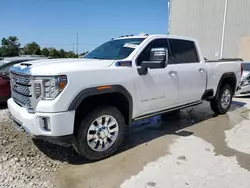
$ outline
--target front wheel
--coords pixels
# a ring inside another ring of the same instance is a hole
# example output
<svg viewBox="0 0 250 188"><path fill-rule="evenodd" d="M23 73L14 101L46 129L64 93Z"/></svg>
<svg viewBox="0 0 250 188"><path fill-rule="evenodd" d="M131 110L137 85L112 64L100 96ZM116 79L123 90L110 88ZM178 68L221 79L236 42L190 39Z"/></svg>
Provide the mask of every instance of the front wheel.
<svg viewBox="0 0 250 188"><path fill-rule="evenodd" d="M123 116L119 110L114 107L108 106L106 107L102 107L98 108L90 113L85 117L82 120L77 134L76 149L79 154L85 158L91 160L99 160L111 156L118 149L122 142L124 137L125 127L125 121Z"/></svg>
<svg viewBox="0 0 250 188"><path fill-rule="evenodd" d="M211 109L217 114L223 114L227 113L230 108L232 102L232 98L233 94L232 89L230 85L226 84L219 90L219 94L217 99L210 102Z"/></svg>

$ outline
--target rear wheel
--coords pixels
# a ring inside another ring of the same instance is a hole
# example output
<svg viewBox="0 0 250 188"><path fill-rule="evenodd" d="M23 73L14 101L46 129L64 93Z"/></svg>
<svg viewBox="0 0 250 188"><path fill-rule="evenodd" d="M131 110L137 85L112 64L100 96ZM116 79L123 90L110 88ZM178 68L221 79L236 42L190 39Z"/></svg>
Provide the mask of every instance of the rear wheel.
<svg viewBox="0 0 250 188"><path fill-rule="evenodd" d="M106 107L102 107L98 108L90 113L82 119L80 127L77 134L77 138L76 149L79 154L87 159L92 160L99 160L108 157L117 151L123 140L125 129L125 121L123 116L119 110L114 107L108 106Z"/></svg>
<svg viewBox="0 0 250 188"><path fill-rule="evenodd" d="M212 100L210 103L211 109L217 114L223 114L227 113L230 108L232 102L232 98L233 94L232 89L230 85L226 84L220 89L218 97L216 100Z"/></svg>

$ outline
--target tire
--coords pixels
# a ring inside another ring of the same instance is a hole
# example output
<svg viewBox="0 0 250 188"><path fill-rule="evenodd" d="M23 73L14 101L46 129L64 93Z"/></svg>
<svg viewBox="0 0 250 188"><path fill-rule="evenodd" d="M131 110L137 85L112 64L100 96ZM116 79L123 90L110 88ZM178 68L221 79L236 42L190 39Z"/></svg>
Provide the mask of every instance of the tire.
<svg viewBox="0 0 250 188"><path fill-rule="evenodd" d="M212 110L215 114L218 114L219 113L216 107L216 103L214 101L210 101L210 106Z"/></svg>
<svg viewBox="0 0 250 188"><path fill-rule="evenodd" d="M94 110L84 117L81 121L79 129L77 133L76 140L75 148L78 153L83 157L89 160L94 161L103 159L108 157L115 153L123 141L125 130L125 120L123 116L120 111L116 108L111 106L103 106L105 107L100 107ZM105 127L105 120L107 125ZM101 147L104 145L106 147ZM99 120L99 123L96 121ZM89 140L88 138L89 135Z"/></svg>
<svg viewBox="0 0 250 188"><path fill-rule="evenodd" d="M218 98L216 100L212 100L210 103L211 109L217 114L223 114L227 113L230 108L232 101L233 94L232 89L230 85L226 84L219 90Z"/></svg>

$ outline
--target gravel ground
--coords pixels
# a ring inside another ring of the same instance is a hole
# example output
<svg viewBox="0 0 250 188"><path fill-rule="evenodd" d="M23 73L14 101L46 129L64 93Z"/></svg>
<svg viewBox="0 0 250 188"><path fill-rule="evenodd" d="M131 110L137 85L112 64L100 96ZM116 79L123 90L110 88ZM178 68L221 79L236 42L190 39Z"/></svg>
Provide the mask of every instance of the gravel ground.
<svg viewBox="0 0 250 188"><path fill-rule="evenodd" d="M8 119L8 110L4 107L0 107L0 122L6 122Z"/></svg>
<svg viewBox="0 0 250 188"><path fill-rule="evenodd" d="M12 127L11 122L8 117L8 111L5 107L0 110L0 188L7 188L12 187L21 188L23 187L27 188L32 187L32 188L39 187L60 187L59 183L56 181L57 173L58 169L62 167L66 163L67 165L69 159L75 159L68 155L77 155L73 153L71 148L67 149L63 148L41 141L34 141L28 137L24 134L19 132Z"/></svg>

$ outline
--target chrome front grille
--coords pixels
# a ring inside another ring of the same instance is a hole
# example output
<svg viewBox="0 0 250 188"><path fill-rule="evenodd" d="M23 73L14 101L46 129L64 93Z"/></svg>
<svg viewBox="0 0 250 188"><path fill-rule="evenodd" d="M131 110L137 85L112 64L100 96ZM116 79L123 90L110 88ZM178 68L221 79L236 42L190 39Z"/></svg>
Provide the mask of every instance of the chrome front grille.
<svg viewBox="0 0 250 188"><path fill-rule="evenodd" d="M23 75L13 72L11 72L10 75L11 91L11 95L14 101L20 105L29 109L30 110L32 110L31 97L32 97L31 88L31 76L27 75Z"/></svg>

